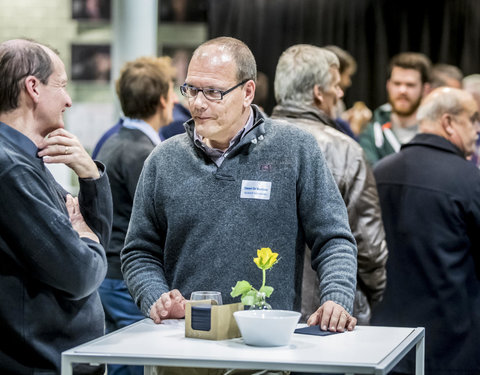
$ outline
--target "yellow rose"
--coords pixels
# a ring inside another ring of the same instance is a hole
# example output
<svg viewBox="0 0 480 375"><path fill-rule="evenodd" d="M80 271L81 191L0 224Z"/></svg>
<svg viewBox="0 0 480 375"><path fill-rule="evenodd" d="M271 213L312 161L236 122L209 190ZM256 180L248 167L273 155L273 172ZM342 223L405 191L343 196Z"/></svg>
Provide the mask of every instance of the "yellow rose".
<svg viewBox="0 0 480 375"><path fill-rule="evenodd" d="M270 248L262 248L258 250L257 251L257 258L253 259L258 268L263 269L261 270L266 270L272 267L277 261L278 253L276 253L272 252Z"/></svg>

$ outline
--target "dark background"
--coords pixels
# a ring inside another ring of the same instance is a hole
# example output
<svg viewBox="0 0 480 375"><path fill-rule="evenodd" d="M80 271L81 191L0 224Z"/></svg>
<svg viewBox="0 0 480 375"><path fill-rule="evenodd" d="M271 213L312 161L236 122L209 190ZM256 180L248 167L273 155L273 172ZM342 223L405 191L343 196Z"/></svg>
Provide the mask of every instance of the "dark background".
<svg viewBox="0 0 480 375"><path fill-rule="evenodd" d="M425 53L435 63L446 63L456 65L467 75L480 72L480 0L263 0L159 0L159 22L177 22L181 23L198 22L208 23L209 38L220 36L232 36L244 41L251 49L257 60L258 70L266 73L269 79L269 100L264 110L269 114L274 105L273 84L276 64L281 53L291 45L305 43L321 46L334 44L350 52L357 61L357 73L353 76L352 87L346 92L345 101L348 107L355 101L362 100L372 109L386 102L385 82L389 58L400 52L409 51ZM87 22L110 21L111 11L111 0L96 0L94 9L86 7L86 0L72 0L72 17Z"/></svg>
<svg viewBox="0 0 480 375"><path fill-rule="evenodd" d="M395 54L404 51L424 52L435 63L439 62L457 65L466 75L480 72L480 0L341 0L208 0L208 13L209 37L232 36L244 41L251 49L257 60L258 70L266 73L270 81L269 105L265 108L269 114L274 104L273 83L276 64L281 53L292 44L305 43L321 46L333 44L346 49L357 61L357 73L353 76L352 87L346 92L345 101L349 107L354 101L362 100L372 109L386 101L385 83L389 59Z"/></svg>

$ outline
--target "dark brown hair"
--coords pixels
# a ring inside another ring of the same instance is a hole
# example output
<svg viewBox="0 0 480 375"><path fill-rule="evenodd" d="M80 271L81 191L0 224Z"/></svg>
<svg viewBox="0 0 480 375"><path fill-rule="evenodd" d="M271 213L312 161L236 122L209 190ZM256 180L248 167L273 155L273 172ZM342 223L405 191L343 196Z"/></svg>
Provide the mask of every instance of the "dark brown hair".
<svg viewBox="0 0 480 375"><path fill-rule="evenodd" d="M399 67L405 69L411 69L416 70L420 73L421 77L422 85L430 81L431 67L431 62L429 58L425 55L421 53L407 52L396 54L390 61L388 79L390 79L391 74L394 67Z"/></svg>
<svg viewBox="0 0 480 375"><path fill-rule="evenodd" d="M330 45L322 47L334 53L337 57L339 61L340 66L339 67L339 73L342 74L349 68L351 68L352 72L352 73L356 73L357 65L355 60L351 54L339 47L334 45Z"/></svg>

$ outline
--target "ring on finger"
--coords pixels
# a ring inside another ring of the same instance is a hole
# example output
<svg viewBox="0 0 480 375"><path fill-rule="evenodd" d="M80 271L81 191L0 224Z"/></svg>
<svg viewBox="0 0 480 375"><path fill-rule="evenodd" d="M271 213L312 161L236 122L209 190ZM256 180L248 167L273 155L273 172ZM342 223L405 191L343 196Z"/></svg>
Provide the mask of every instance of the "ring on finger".
<svg viewBox="0 0 480 375"><path fill-rule="evenodd" d="M69 154L69 147L67 146L65 146L65 150L64 153L65 155Z"/></svg>

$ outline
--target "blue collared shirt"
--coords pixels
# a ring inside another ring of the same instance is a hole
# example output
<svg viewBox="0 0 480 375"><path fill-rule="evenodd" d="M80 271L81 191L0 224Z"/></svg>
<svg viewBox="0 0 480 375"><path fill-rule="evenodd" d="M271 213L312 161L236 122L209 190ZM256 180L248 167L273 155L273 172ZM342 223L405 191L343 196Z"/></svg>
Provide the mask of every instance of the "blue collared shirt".
<svg viewBox="0 0 480 375"><path fill-rule="evenodd" d="M132 119L128 117L123 118L122 126L131 129L136 129L141 131L151 140L154 145L158 145L162 140L158 132L152 128L149 124L142 120L138 119Z"/></svg>

